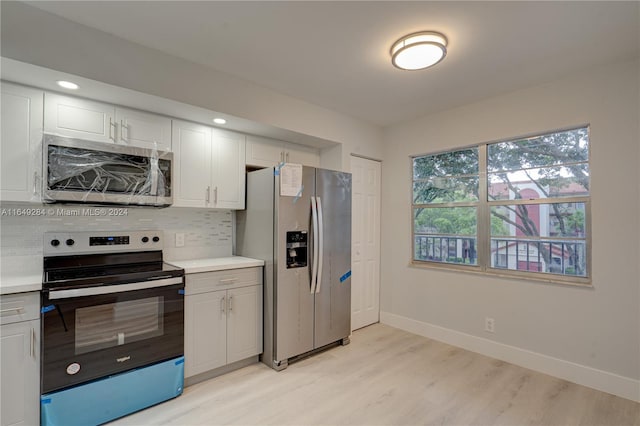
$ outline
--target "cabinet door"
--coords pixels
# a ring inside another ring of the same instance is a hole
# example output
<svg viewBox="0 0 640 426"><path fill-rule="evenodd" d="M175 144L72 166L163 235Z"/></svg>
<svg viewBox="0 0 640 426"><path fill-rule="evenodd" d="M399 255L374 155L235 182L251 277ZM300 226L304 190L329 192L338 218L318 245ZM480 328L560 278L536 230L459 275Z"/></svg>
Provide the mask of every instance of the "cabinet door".
<svg viewBox="0 0 640 426"><path fill-rule="evenodd" d="M68 137L102 142L115 143L117 130L114 115L115 108L111 105L93 101L54 94L46 92L44 110L44 128L45 132Z"/></svg>
<svg viewBox="0 0 640 426"><path fill-rule="evenodd" d="M226 361L226 330L227 326L226 313L226 291L217 291L185 297L185 377L190 377L209 370L225 365Z"/></svg>
<svg viewBox="0 0 640 426"><path fill-rule="evenodd" d="M0 326L1 380L0 422L1 426L16 425L39 425L39 397L40 393L39 382L39 320L33 320Z"/></svg>
<svg viewBox="0 0 640 426"><path fill-rule="evenodd" d="M216 208L231 209L244 209L245 205L245 136L241 134L217 129L212 129L212 196L208 206Z"/></svg>
<svg viewBox="0 0 640 426"><path fill-rule="evenodd" d="M227 291L228 302L227 351L227 363L238 361L262 353L262 286L251 286Z"/></svg>
<svg viewBox="0 0 640 426"><path fill-rule="evenodd" d="M275 140L254 136L247 136L246 143L246 164L248 165L262 167L271 167L285 161L283 147L283 142Z"/></svg>
<svg viewBox="0 0 640 426"><path fill-rule="evenodd" d="M172 147L174 154L174 207L205 207L211 199L211 129L205 126L174 120L173 127Z"/></svg>
<svg viewBox="0 0 640 426"><path fill-rule="evenodd" d="M118 142L127 145L155 149L162 151L171 151L171 119L166 117L140 111L117 107L116 112L116 121L120 128Z"/></svg>
<svg viewBox="0 0 640 426"><path fill-rule="evenodd" d="M301 145L287 143L284 146L285 158L285 162L301 164L313 167L319 167L320 163L320 156L317 149Z"/></svg>
<svg viewBox="0 0 640 426"><path fill-rule="evenodd" d="M0 178L0 201L40 201L41 163L42 132L43 120L43 92L29 88L6 83L1 84L1 105L0 112L1 132L0 147L1 151Z"/></svg>

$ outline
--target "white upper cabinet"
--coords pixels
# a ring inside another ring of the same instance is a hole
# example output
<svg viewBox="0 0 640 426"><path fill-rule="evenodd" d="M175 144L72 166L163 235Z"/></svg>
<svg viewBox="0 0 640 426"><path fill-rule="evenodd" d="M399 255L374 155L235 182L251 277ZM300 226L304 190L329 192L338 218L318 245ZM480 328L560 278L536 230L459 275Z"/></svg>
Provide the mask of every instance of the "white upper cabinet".
<svg viewBox="0 0 640 426"><path fill-rule="evenodd" d="M44 131L62 136L100 142L115 143L117 139L117 128L115 120L115 109L113 105L50 93L45 93L44 122Z"/></svg>
<svg viewBox="0 0 640 426"><path fill-rule="evenodd" d="M265 167L272 167L284 161L284 155L283 142L255 136L247 136L246 149L246 161L247 165Z"/></svg>
<svg viewBox="0 0 640 426"><path fill-rule="evenodd" d="M210 200L210 206L215 208L232 209L244 209L245 205L245 182L246 178L245 167L245 135L213 128L212 131L212 180L213 196Z"/></svg>
<svg viewBox="0 0 640 426"><path fill-rule="evenodd" d="M211 128L202 125L174 120L173 127L172 148L174 152L174 181L173 186L174 190L173 205L177 207L206 207L208 201L211 197Z"/></svg>
<svg viewBox="0 0 640 426"><path fill-rule="evenodd" d="M247 136L246 147L246 164L250 166L265 167L270 167L275 166L281 163L296 163L319 168L320 160L319 150L305 146L257 136Z"/></svg>
<svg viewBox="0 0 640 426"><path fill-rule="evenodd" d="M120 107L105 103L60 95L52 93L45 93L45 99L44 126L45 132L67 137L109 143L113 143L146 148L155 148L159 150L171 150L171 119L151 113Z"/></svg>
<svg viewBox="0 0 640 426"><path fill-rule="evenodd" d="M140 111L118 107L115 111L116 122L119 127L118 138L118 143L139 147L154 148L161 151L171 151L171 119L166 117Z"/></svg>
<svg viewBox="0 0 640 426"><path fill-rule="evenodd" d="M172 146L174 153L174 170L175 174L174 187L174 207L202 207L226 209L243 209L245 205L245 139L244 135L187 122L173 120L173 129Z"/></svg>
<svg viewBox="0 0 640 426"><path fill-rule="evenodd" d="M1 132L0 147L1 151L0 178L0 201L40 201L40 176L42 156L41 148L43 117L43 91L3 82L1 86L1 107L0 112Z"/></svg>
<svg viewBox="0 0 640 426"><path fill-rule="evenodd" d="M297 144L285 143L284 147L285 151L285 162L302 164L307 166L316 167L320 167L320 157L319 152L317 149Z"/></svg>

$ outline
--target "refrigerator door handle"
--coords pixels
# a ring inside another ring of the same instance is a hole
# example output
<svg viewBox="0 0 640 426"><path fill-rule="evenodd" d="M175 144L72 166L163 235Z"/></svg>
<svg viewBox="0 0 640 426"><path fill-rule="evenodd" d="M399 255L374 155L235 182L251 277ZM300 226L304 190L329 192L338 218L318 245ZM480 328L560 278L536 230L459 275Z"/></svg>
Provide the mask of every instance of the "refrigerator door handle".
<svg viewBox="0 0 640 426"><path fill-rule="evenodd" d="M315 197L311 196L312 221L313 225L313 249L312 270L310 292L311 294L315 293L316 289L317 272L318 272L317 265L318 267L318 214L316 205L316 201Z"/></svg>
<svg viewBox="0 0 640 426"><path fill-rule="evenodd" d="M324 242L323 212L321 201L321 197L316 197L317 202L318 218L318 255L319 260L318 261L317 281L316 288L316 293L320 292L322 282L322 278Z"/></svg>

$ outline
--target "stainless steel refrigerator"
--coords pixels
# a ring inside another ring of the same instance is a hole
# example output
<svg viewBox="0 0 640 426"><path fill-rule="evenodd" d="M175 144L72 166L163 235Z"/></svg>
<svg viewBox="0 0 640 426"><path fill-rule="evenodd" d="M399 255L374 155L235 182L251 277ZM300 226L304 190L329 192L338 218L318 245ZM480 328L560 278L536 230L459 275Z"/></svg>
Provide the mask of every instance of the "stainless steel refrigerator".
<svg viewBox="0 0 640 426"><path fill-rule="evenodd" d="M246 210L236 215L236 254L265 260L264 295L264 350L261 361L277 370L285 369L292 358L335 344L348 344L351 330L351 174L296 165L285 165L281 168L268 168L248 173Z"/></svg>

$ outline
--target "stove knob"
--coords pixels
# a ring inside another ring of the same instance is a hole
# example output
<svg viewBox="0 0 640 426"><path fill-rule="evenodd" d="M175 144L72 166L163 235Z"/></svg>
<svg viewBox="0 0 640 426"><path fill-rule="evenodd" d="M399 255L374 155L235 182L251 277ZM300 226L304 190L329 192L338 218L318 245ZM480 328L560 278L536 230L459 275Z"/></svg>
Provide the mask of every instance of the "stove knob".
<svg viewBox="0 0 640 426"><path fill-rule="evenodd" d="M143 236L141 240L143 243L147 243L149 241L149 237L145 236L144 237Z"/></svg>
<svg viewBox="0 0 640 426"><path fill-rule="evenodd" d="M58 239L55 239L51 240L50 244L54 247L56 247L60 245L60 241Z"/></svg>
<svg viewBox="0 0 640 426"><path fill-rule="evenodd" d="M67 239L66 241L66 245L69 246L73 246L75 242L73 239Z"/></svg>
<svg viewBox="0 0 640 426"><path fill-rule="evenodd" d="M152 242L159 242L160 240L161 239L157 236L154 236L152 240L154 241Z"/></svg>

